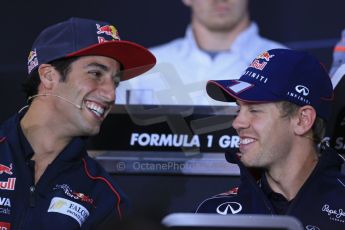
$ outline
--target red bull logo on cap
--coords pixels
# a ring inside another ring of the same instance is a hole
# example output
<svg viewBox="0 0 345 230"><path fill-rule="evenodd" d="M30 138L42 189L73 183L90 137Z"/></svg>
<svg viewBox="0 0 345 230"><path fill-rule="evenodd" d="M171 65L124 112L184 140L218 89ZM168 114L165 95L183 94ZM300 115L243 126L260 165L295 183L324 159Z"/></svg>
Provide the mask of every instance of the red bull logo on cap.
<svg viewBox="0 0 345 230"><path fill-rule="evenodd" d="M31 51L30 52L28 58L28 62L31 62L37 55L36 49L35 49Z"/></svg>
<svg viewBox="0 0 345 230"><path fill-rule="evenodd" d="M98 24L96 24L97 30L97 34L105 34L112 37L114 41L115 40L120 40L120 39L117 29L112 25L107 25L101 26Z"/></svg>
<svg viewBox="0 0 345 230"><path fill-rule="evenodd" d="M28 69L28 73L30 74L33 69L38 66L37 53L35 48L34 50L30 51L28 58L28 63L27 61Z"/></svg>
<svg viewBox="0 0 345 230"><path fill-rule="evenodd" d="M259 70L263 70L264 68L270 60L270 59L274 57L274 55L270 55L268 52L264 52L262 53L256 57L256 59L251 63L249 67L251 67Z"/></svg>
<svg viewBox="0 0 345 230"><path fill-rule="evenodd" d="M268 62L269 60L270 62L270 59L274 57L274 55L270 55L267 51L265 52L264 52L257 56L256 59L263 59Z"/></svg>

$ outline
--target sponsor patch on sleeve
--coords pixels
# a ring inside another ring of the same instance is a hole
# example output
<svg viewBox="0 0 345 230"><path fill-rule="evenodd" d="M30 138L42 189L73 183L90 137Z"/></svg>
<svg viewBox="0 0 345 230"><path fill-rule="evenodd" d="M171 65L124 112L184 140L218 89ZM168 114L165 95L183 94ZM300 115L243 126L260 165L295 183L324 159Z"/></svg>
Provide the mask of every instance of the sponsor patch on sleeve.
<svg viewBox="0 0 345 230"><path fill-rule="evenodd" d="M59 197L54 197L51 201L49 208L48 207L48 212L54 212L66 215L71 217L76 220L79 224L81 227L89 215L89 211L83 206L75 202Z"/></svg>

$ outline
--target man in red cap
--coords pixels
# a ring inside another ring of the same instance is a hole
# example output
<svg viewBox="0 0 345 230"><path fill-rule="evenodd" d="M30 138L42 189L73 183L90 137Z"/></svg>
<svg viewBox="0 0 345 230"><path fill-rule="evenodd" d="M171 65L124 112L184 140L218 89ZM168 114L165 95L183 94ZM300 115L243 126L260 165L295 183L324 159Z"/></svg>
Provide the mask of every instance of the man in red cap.
<svg viewBox="0 0 345 230"><path fill-rule="evenodd" d="M155 65L155 58L146 48L131 42L121 40L115 27L106 22L77 18L73 18L51 26L42 31L34 43L28 59L28 68L29 76L24 86L30 105L4 123L0 130L0 163L3 170L0 176L0 197L4 200L0 217L0 226L9 229L85 229L92 229L108 219L116 218L121 219L126 201L123 193L112 179L98 163L87 155L85 144L85 137L97 134L103 121L106 117L115 101L115 90L120 81L127 80L147 71Z"/></svg>

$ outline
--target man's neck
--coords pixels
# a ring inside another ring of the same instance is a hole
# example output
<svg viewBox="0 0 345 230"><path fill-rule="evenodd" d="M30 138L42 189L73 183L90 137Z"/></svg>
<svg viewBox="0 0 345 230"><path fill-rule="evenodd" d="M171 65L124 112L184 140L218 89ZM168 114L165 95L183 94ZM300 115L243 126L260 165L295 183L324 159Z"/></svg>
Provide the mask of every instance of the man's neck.
<svg viewBox="0 0 345 230"><path fill-rule="evenodd" d="M45 110L44 108L39 108L29 108L26 114L25 114L20 122L21 127L25 136L32 147L34 151L33 159L40 160L44 161L44 159L54 159L70 141L73 138L63 136L59 130L61 129L55 120L50 120L51 116L49 110ZM30 107L36 107L33 103Z"/></svg>
<svg viewBox="0 0 345 230"><path fill-rule="evenodd" d="M70 141L72 137L65 137L58 131L62 129L55 120L50 118L54 117L50 110L43 107L39 107L34 103L32 103L27 112L20 121L20 125L24 135L30 144L33 149L34 154L31 160L35 161L34 176L35 185L44 173L47 168L54 160Z"/></svg>
<svg viewBox="0 0 345 230"><path fill-rule="evenodd" d="M221 51L228 50L231 46L240 33L244 31L245 29L249 27L250 23L249 19L245 19L236 25L233 29L225 31L212 31L207 28L198 22L196 21L192 21L192 27L195 38L198 45L200 49L207 51Z"/></svg>
<svg viewBox="0 0 345 230"><path fill-rule="evenodd" d="M292 200L296 196L298 192L309 177L313 171L318 161L318 157L316 153L314 148L310 148L308 154L301 154L301 152L297 155L289 157L287 161L283 165L279 165L266 171L266 175L268 183L273 191L281 194L288 200Z"/></svg>

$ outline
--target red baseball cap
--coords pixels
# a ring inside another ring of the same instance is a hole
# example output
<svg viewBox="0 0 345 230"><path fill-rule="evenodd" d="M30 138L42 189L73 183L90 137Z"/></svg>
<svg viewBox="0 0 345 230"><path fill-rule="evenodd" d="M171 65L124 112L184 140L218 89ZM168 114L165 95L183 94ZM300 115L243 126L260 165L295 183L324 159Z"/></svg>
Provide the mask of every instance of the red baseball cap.
<svg viewBox="0 0 345 230"><path fill-rule="evenodd" d="M96 55L109 57L114 59L121 64L123 73L121 77L121 81L130 79L147 71L153 67L156 63L156 59L150 51L141 45L128 41L121 40L117 30L114 26L106 22L80 18L70 18L70 19L51 26L42 31L34 43L30 52L28 59L28 73L30 74L42 64L47 63L62 58L82 56Z"/></svg>

